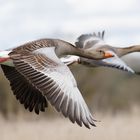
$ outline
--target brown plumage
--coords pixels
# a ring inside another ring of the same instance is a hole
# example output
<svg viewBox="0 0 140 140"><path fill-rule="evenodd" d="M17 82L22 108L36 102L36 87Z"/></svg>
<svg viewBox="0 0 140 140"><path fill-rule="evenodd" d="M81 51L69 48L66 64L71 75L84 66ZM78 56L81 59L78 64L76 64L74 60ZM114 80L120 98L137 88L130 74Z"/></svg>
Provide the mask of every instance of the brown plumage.
<svg viewBox="0 0 140 140"><path fill-rule="evenodd" d="M1 67L8 80L10 81L10 85L14 95L15 95L17 100L19 100L21 104L24 104L25 109L27 109L31 112L32 112L34 108L34 110L38 115L40 110L44 112L46 107L48 107L48 104L46 99L39 90L34 87L28 82L24 76L23 76L13 67L8 66L4 65L1 65Z"/></svg>
<svg viewBox="0 0 140 140"><path fill-rule="evenodd" d="M55 39L41 39L39 40L30 42L13 49L8 53L9 59L6 63L2 63L1 66L6 76L9 80L12 89L14 94L21 104L24 104L25 108L30 111L34 110L38 115L40 111L45 111L45 109L48 105L47 102L50 101L51 105L55 107L58 112L62 112L64 116L69 118L73 123L76 122L82 127L82 123L88 128L90 128L90 125L95 126L93 117L88 108L80 92L77 87L77 84L72 74L67 66L62 63L58 57L64 55L71 54L86 57L92 59L101 59L105 57L104 51L101 52L97 51L92 52L85 50L82 48L77 48L71 44L67 42L61 40ZM4 66L8 64L10 66ZM111 57L113 56L108 56Z"/></svg>

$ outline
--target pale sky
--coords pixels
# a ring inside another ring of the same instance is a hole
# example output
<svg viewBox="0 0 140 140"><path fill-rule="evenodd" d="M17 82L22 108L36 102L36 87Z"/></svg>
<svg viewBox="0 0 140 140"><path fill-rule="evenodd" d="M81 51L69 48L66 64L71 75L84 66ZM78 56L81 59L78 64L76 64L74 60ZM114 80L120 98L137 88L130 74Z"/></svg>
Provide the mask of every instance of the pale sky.
<svg viewBox="0 0 140 140"><path fill-rule="evenodd" d="M0 50L5 49L11 48L29 41L41 38L58 38L63 39L72 43L75 41L78 36L84 33L89 33L105 30L106 32L105 40L109 43L116 46L128 46L134 44L140 44L140 1L138 0L77 0L26 0L22 1L18 0L0 0Z"/></svg>
<svg viewBox="0 0 140 140"><path fill-rule="evenodd" d="M140 4L139 0L119 0L115 1L111 0L58 0L60 1L54 0L26 0L22 1L16 0L0 0L0 42L1 44L0 49L10 48L14 46L19 45L27 41L33 40L35 39L48 37L51 38L59 38L64 39L68 41L74 42L79 35L83 33L91 33L97 31L106 30L106 40L110 43L117 46L124 46L132 44L140 44L140 10L139 6Z"/></svg>
<svg viewBox="0 0 140 140"><path fill-rule="evenodd" d="M128 46L134 44L140 44L140 7L139 9L140 1L138 0L78 0L26 0L22 1L18 0L0 0L0 50L11 48L29 41L41 38L57 38L72 42L73 44L78 36L84 33L90 33L105 30L106 32L105 40L112 45L118 46ZM138 66L140 65L140 54L137 55L133 54L132 55L137 57L130 58L130 60L137 60ZM130 66L134 67L133 64L135 63L131 63Z"/></svg>

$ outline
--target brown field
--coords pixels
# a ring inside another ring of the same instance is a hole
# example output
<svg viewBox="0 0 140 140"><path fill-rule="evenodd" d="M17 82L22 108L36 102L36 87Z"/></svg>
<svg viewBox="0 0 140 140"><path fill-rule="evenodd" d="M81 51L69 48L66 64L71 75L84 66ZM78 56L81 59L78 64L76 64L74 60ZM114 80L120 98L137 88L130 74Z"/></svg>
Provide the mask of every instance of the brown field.
<svg viewBox="0 0 140 140"><path fill-rule="evenodd" d="M66 119L62 117L55 119L35 119L37 120L25 119L24 120L18 119L17 121L13 120L8 120L8 121L1 118L0 121L0 140L44 140L48 139L55 140L139 140L140 138L140 116L139 114L129 115L129 117L127 113L127 115L118 115L113 117L111 115L99 117L102 121L101 122L97 122L97 127L91 128L90 130L83 127L81 128L75 124L75 125L71 123Z"/></svg>

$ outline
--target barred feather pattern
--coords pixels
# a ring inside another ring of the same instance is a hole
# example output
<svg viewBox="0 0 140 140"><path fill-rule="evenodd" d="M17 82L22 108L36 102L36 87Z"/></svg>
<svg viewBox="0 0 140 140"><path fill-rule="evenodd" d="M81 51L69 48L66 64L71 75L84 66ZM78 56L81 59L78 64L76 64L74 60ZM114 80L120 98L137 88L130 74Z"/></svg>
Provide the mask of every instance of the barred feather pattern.
<svg viewBox="0 0 140 140"><path fill-rule="evenodd" d="M81 126L82 126L83 123L87 128L90 128L90 125L95 126L94 122L95 120L89 110L79 90L78 90L76 82L72 74L67 66L62 63L56 55L54 49L56 48L53 48L48 51L47 50L48 48L45 49L46 53L45 54L38 50L34 52L30 53L26 52L23 52L19 54L14 52L14 50L10 55L11 59L12 59L15 66L16 70L22 74L22 76L26 78L29 83L39 91L42 95L46 97L49 102L53 105L58 112L62 112L62 114L70 119L72 123L76 123ZM56 60L57 61L49 60L51 59L46 56L50 56L46 54L48 53L48 52L52 54Z"/></svg>
<svg viewBox="0 0 140 140"><path fill-rule="evenodd" d="M30 84L14 67L7 66L5 65L1 65L1 67L5 75L10 82L10 85L14 95L15 95L17 100L22 104L24 104L25 109L28 109L31 113L34 110L36 114L39 114L40 111L44 112L46 107L48 107L48 104L46 99L38 89Z"/></svg>
<svg viewBox="0 0 140 140"><path fill-rule="evenodd" d="M86 49L90 48L100 42L104 42L103 39L104 41L104 37L105 31L103 31L101 32L95 33L95 32L92 34L84 34L78 37L76 42L75 43L76 47L81 48L85 48Z"/></svg>

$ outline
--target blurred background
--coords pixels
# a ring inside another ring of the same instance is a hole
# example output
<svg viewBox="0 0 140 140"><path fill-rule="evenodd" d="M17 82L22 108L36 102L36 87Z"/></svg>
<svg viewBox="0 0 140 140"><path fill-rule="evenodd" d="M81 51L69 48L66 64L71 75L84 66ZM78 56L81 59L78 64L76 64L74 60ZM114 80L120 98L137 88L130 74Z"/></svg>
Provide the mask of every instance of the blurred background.
<svg viewBox="0 0 140 140"><path fill-rule="evenodd" d="M97 128L92 128L92 130L88 130L72 124L66 119L49 106L45 113L42 113L38 116L33 113L29 113L15 98L13 95L8 82L0 69L0 140L19 140L32 139L36 140L49 138L54 139L96 139L110 139L114 140L119 139L138 139L140 136L140 88L140 75L134 75L108 68L86 68L88 67L74 65L70 67L77 81L78 86L88 105L97 120L101 120L101 123L97 122ZM125 47L136 44L140 44L140 7L139 9L140 1L138 0L119 0L115 1L109 0L62 0L58 1L54 0L42 0L30 1L26 0L22 1L16 0L0 0L0 50L8 49L22 44L29 41L41 38L57 38L65 40L74 44L78 36L84 33L91 33L106 30L105 41L110 44L119 47ZM140 73L140 53L134 53L129 55L128 55L123 58L131 68Z"/></svg>

